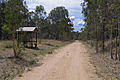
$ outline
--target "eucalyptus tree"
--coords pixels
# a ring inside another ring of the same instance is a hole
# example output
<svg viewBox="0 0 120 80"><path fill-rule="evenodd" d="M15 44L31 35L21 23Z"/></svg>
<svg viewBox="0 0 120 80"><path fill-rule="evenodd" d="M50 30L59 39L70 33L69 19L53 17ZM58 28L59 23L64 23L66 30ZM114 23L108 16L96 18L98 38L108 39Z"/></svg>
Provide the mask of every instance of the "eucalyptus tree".
<svg viewBox="0 0 120 80"><path fill-rule="evenodd" d="M73 29L72 27L73 25L71 22L70 18L69 20L69 15L68 11L65 7L61 6L62 7L57 7L52 10L49 14L48 19L50 19L51 23L54 27L54 31L53 31L55 35L55 38L58 39L62 38L63 40L65 37L63 38L63 36L67 35L66 36L66 37L69 36L70 36L69 32L70 34Z"/></svg>
<svg viewBox="0 0 120 80"><path fill-rule="evenodd" d="M27 25L30 26L36 26L34 19L35 12L33 11L32 11L28 13L28 18Z"/></svg>
<svg viewBox="0 0 120 80"><path fill-rule="evenodd" d="M9 33L12 34L13 46L14 56L17 57L18 56L17 51L17 49L15 43L15 36L16 30L20 27L25 26L23 24L25 23L26 19L25 20L24 16L28 10L27 9L25 5L24 4L23 0L8 0L7 6L6 6L4 11L5 15L5 20L6 24L3 26L3 30L8 30Z"/></svg>
<svg viewBox="0 0 120 80"><path fill-rule="evenodd" d="M2 27L5 23L5 15L4 10L6 6L7 2L3 0L0 2L0 39L2 39L2 33L3 35L2 31Z"/></svg>
<svg viewBox="0 0 120 80"><path fill-rule="evenodd" d="M37 28L38 26L39 34L40 35L38 35L40 39L41 37L41 30L44 24L44 21L46 16L46 12L44 8L44 6L40 5L38 7L37 5L34 13L36 13L34 15L34 19L33 17L35 25ZM41 43L41 40L40 41Z"/></svg>
<svg viewBox="0 0 120 80"><path fill-rule="evenodd" d="M104 51L106 46L104 45L105 41L110 40L110 54L112 59L114 58L113 51L112 51L114 46L113 43L114 38L116 38L116 43L114 42L116 46L115 59L118 59L118 56L120 59L120 54L118 54L118 52L119 46L118 48L119 41L118 36L120 35L119 32L119 25L120 19L119 15L120 11L120 6L119 8L120 1L118 0L85 0L85 3L83 5L83 12L86 18L85 20L86 24L85 26L86 26L83 32L82 31L83 36L86 32L88 37L88 33L92 41L94 41L95 38L96 40L96 53L97 51L97 41L102 41L102 51ZM95 36L96 33L96 38Z"/></svg>
<svg viewBox="0 0 120 80"><path fill-rule="evenodd" d="M51 19L53 23L57 23L56 22L61 20L62 18L66 19L70 16L69 15L67 8L66 10L65 7L61 6L62 7L57 7L52 10L49 15L49 19Z"/></svg>
<svg viewBox="0 0 120 80"><path fill-rule="evenodd" d="M112 6L112 10L113 12L114 10L114 14L112 11L113 17L114 16L112 20L113 25L114 27L113 26L114 33L113 37L115 37L115 40L116 44L115 42L116 46L115 44L116 49L115 53L115 57L116 61L118 58L120 61L120 54L119 49L120 51L119 42L120 44L119 40L119 36L120 36L119 32L120 30L119 31L120 24L119 26L120 20L120 8L119 4L120 6L120 1L119 0L115 0L114 2L113 0Z"/></svg>
<svg viewBox="0 0 120 80"><path fill-rule="evenodd" d="M85 20L86 24L86 28L84 32L85 32L86 30L87 34L86 33L87 37L90 37L88 38L94 41L96 41L96 54L98 51L98 41L99 37L98 33L102 32L99 30L98 29L102 28L100 27L101 25L101 21L102 21L101 17L100 17L102 13L101 12L101 5L100 7L101 1L99 0L85 0L85 4L84 2L82 6L83 6L83 12L86 18Z"/></svg>
<svg viewBox="0 0 120 80"><path fill-rule="evenodd" d="M40 5L41 6L36 6L35 12L33 13L35 13L34 16L35 23L37 27L41 27L41 25L43 21L46 16L46 12L44 8L44 6Z"/></svg>

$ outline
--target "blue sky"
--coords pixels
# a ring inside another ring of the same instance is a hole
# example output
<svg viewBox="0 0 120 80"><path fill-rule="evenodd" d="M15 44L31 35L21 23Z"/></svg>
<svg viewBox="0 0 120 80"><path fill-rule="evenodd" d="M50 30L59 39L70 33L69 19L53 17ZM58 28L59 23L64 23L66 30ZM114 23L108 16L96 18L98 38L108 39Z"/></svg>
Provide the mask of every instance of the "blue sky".
<svg viewBox="0 0 120 80"><path fill-rule="evenodd" d="M83 27L83 24L86 22L83 21L84 17L84 15L82 13L82 7L79 5L85 1L83 0L25 0L27 3L28 7L30 11L34 11L36 6L41 5L43 5L44 6L47 13L48 15L50 11L54 8L58 7L59 6L64 6L67 10L68 8L69 14L69 16L72 21L73 21L74 25L75 32L76 31L80 31L81 27Z"/></svg>

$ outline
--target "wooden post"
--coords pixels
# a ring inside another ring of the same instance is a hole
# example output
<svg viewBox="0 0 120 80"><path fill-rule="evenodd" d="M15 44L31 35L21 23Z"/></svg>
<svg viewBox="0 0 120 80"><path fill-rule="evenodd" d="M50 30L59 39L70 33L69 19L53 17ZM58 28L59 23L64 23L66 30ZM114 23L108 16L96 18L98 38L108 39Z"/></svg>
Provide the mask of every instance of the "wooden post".
<svg viewBox="0 0 120 80"><path fill-rule="evenodd" d="M118 51L119 60L120 62L120 22L119 20L118 27L118 43L119 41L118 45L119 43L118 49L119 53Z"/></svg>
<svg viewBox="0 0 120 80"><path fill-rule="evenodd" d="M36 43L35 48L37 48L37 31L36 34Z"/></svg>
<svg viewBox="0 0 120 80"><path fill-rule="evenodd" d="M116 26L115 34L116 32L115 36L116 34L116 48L115 59L118 60L118 47L117 49L118 45L117 47L118 41L118 23Z"/></svg>
<svg viewBox="0 0 120 80"><path fill-rule="evenodd" d="M111 27L110 38L110 51L111 59L113 59L113 53L112 48L113 50L113 46L112 37L113 39L112 35L113 29Z"/></svg>
<svg viewBox="0 0 120 80"><path fill-rule="evenodd" d="M19 32L17 32L17 46L19 49Z"/></svg>

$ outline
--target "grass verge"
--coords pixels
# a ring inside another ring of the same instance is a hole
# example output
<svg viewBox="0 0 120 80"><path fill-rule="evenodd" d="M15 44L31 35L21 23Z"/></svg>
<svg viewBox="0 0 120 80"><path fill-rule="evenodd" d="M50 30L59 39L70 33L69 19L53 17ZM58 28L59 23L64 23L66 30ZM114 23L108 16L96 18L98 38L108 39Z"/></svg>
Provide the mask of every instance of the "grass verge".
<svg viewBox="0 0 120 80"><path fill-rule="evenodd" d="M70 43L72 43L72 41L66 41L66 42L54 40L49 40L41 39L43 40L38 40L38 48L36 49L32 49L24 48L21 53L20 56L22 57L18 58L14 58L13 56L12 45L12 41L0 41L0 80L14 80L12 79L16 76L21 76L19 77L23 76L21 74L26 71L31 71L32 69L32 67L34 67L42 65L42 62L41 61L46 54L52 54L54 50L61 47L66 45Z"/></svg>

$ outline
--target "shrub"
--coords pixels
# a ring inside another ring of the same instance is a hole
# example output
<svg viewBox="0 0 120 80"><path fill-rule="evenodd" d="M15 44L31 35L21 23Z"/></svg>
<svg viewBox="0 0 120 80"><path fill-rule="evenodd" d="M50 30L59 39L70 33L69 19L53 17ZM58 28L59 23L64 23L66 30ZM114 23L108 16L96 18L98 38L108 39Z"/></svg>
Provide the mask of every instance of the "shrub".
<svg viewBox="0 0 120 80"><path fill-rule="evenodd" d="M12 44L7 44L3 47L8 48L12 48L13 47Z"/></svg>

